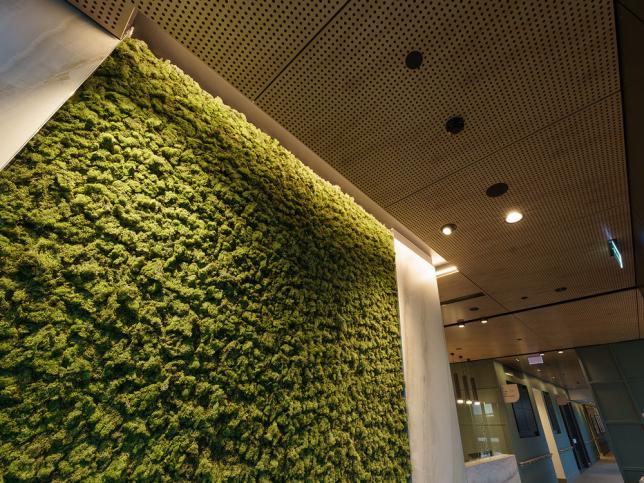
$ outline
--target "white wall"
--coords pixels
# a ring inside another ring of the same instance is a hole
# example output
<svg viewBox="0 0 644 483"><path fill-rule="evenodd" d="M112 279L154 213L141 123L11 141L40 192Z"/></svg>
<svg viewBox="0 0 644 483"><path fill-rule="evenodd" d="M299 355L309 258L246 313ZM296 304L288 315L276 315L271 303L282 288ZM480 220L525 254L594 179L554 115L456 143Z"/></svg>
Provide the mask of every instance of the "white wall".
<svg viewBox="0 0 644 483"><path fill-rule="evenodd" d="M402 236L395 233L395 247L403 358L413 481L433 483L460 483L465 481L464 461L457 416L434 267L421 252L414 251Z"/></svg>
<svg viewBox="0 0 644 483"><path fill-rule="evenodd" d="M0 170L5 167L31 138L94 71L118 44L118 39L110 35L63 0L0 0Z"/></svg>

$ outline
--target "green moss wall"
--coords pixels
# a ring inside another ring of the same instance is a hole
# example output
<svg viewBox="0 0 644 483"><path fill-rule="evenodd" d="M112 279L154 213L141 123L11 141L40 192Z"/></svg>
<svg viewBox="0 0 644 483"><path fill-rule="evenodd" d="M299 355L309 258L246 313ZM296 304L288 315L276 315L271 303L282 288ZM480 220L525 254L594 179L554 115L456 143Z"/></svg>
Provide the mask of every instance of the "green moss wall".
<svg viewBox="0 0 644 483"><path fill-rule="evenodd" d="M405 480L410 470L401 364L393 243L389 232L338 190L319 178L281 147L172 66L155 58L140 41L127 40L0 175L0 470L6 480L266 481L271 480Z"/></svg>

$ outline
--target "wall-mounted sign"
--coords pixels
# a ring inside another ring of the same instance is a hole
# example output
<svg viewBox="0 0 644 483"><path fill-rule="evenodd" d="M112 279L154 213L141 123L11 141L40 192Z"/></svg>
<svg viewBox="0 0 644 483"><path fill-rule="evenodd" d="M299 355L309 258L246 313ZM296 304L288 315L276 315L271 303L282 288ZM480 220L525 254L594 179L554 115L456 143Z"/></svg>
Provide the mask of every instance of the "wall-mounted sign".
<svg viewBox="0 0 644 483"><path fill-rule="evenodd" d="M532 356L528 356L528 361L529 365L532 365L543 364L543 357L540 355L530 355Z"/></svg>
<svg viewBox="0 0 644 483"><path fill-rule="evenodd" d="M518 384L506 384L501 386L504 402L509 403L514 403L518 401L520 397L519 393Z"/></svg>

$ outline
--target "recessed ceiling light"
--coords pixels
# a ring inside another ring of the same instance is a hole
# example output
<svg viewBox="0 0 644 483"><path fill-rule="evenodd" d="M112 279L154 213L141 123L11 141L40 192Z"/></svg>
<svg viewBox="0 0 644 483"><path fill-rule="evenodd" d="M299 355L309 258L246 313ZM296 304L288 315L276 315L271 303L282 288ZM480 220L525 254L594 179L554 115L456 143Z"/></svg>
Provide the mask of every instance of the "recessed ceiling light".
<svg viewBox="0 0 644 483"><path fill-rule="evenodd" d="M524 339L520 338L515 339L518 341L522 341Z"/></svg>
<svg viewBox="0 0 644 483"><path fill-rule="evenodd" d="M515 358L516 361L519 362L519 358Z"/></svg>
<svg viewBox="0 0 644 483"><path fill-rule="evenodd" d="M471 400L466 400L466 404L468 405L472 405L473 403L473 401Z"/></svg>
<svg viewBox="0 0 644 483"><path fill-rule="evenodd" d="M528 296L523 296L522 295L521 300L527 300L528 298Z"/></svg>
<svg viewBox="0 0 644 483"><path fill-rule="evenodd" d="M452 134L458 134L463 131L465 125L465 121L463 117L459 116L454 116L447 120L445 127L448 132Z"/></svg>
<svg viewBox="0 0 644 483"><path fill-rule="evenodd" d="M558 353L558 354L562 354L565 352L563 350L559 350Z"/></svg>
<svg viewBox="0 0 644 483"><path fill-rule="evenodd" d="M474 401L474 405L479 406L481 405L481 402L479 401Z"/></svg>
<svg viewBox="0 0 644 483"><path fill-rule="evenodd" d="M458 227L454 224L450 223L445 225L441 227L441 231L443 235L448 236L452 234L457 228Z"/></svg>
<svg viewBox="0 0 644 483"><path fill-rule="evenodd" d="M472 311L478 311L479 309L479 307L473 306L475 307L470 307L469 310Z"/></svg>
<svg viewBox="0 0 644 483"><path fill-rule="evenodd" d="M486 193L487 197L498 197L503 195L507 192L509 187L506 183L501 182L499 183L494 184L487 188Z"/></svg>
<svg viewBox="0 0 644 483"><path fill-rule="evenodd" d="M509 376L513 376L513 374L508 372L505 372L505 375Z"/></svg>
<svg viewBox="0 0 644 483"><path fill-rule="evenodd" d="M567 287L557 287L556 289L555 287L555 292L563 292L567 290Z"/></svg>
<svg viewBox="0 0 644 483"><path fill-rule="evenodd" d="M541 372L541 369L537 369L538 372Z"/></svg>
<svg viewBox="0 0 644 483"><path fill-rule="evenodd" d="M505 219L506 223L512 224L516 223L522 220L523 218L523 214L518 211L514 210L507 213Z"/></svg>
<svg viewBox="0 0 644 483"><path fill-rule="evenodd" d="M538 354L542 357L544 356L544 353L542 353Z"/></svg>
<svg viewBox="0 0 644 483"><path fill-rule="evenodd" d="M464 402L465 401L461 399L457 399L457 404L463 404Z"/></svg>
<svg viewBox="0 0 644 483"><path fill-rule="evenodd" d="M481 321L482 324L486 324L489 322L485 319L484 319L482 320Z"/></svg>
<svg viewBox="0 0 644 483"><path fill-rule="evenodd" d="M406 66L410 69L418 69L421 67L423 60L423 56L421 52L417 51L410 51L406 57L405 62Z"/></svg>
<svg viewBox="0 0 644 483"><path fill-rule="evenodd" d="M458 326L459 328L463 328L466 326L463 324L459 324Z"/></svg>

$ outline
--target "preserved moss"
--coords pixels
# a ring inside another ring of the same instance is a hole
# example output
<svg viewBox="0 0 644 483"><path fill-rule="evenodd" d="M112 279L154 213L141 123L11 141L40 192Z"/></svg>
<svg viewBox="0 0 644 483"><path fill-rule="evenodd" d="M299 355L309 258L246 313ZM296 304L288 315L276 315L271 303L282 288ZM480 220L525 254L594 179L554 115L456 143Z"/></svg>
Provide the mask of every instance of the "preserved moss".
<svg viewBox="0 0 644 483"><path fill-rule="evenodd" d="M403 390L392 235L337 188L321 180L283 148L167 62L156 59L141 41L126 40L0 175L0 469L6 480L107 481L406 480L410 469Z"/></svg>

